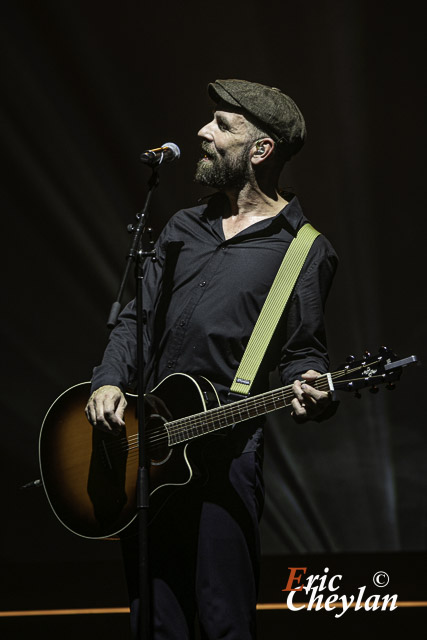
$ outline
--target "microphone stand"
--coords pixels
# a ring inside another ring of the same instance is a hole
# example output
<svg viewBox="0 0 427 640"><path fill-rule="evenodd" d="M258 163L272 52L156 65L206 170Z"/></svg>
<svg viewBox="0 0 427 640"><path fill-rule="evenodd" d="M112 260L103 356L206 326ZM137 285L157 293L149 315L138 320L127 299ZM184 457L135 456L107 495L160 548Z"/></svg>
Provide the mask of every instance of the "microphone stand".
<svg viewBox="0 0 427 640"><path fill-rule="evenodd" d="M148 219L148 209L153 191L159 184L158 166L153 166L151 176L148 182L149 188L143 210L136 214L137 224L128 226L128 231L133 232L133 236L127 257L127 262L120 286L116 301L112 305L107 325L110 329L114 327L121 309L121 301L130 270L131 264L135 264L136 290L137 337L137 364L138 424L139 462L136 482L138 538L138 575L139 597L139 630L138 637L142 640L149 640L150 634L150 594L149 571L148 536L149 480L149 466L150 462L147 449L144 445L145 441L144 379L143 326L143 265L147 256L155 260L155 249L147 252L142 250L142 235L147 227Z"/></svg>

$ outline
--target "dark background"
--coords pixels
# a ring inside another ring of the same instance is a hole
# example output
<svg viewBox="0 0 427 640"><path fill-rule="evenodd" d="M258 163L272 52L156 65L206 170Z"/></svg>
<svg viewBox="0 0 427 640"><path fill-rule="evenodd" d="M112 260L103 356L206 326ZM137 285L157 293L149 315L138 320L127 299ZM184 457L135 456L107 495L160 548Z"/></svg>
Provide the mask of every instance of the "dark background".
<svg viewBox="0 0 427 640"><path fill-rule="evenodd" d="M40 426L51 403L66 388L91 376L92 367L99 362L107 338L106 319L120 279L129 240L126 228L143 204L150 171L139 162L140 151L172 140L181 147L182 159L161 169L161 184L153 199L152 220L156 235L175 210L194 204L206 192L191 181L200 150L196 132L210 118L211 106L206 94L207 83L217 78L242 78L280 87L293 97L305 115L308 131L307 145L285 170L281 185L296 191L311 222L331 240L341 261L326 313L332 366L339 365L348 353L360 354L386 343L401 356L425 356L424 326L425 298L425 74L424 25L415 3L344 1L174 3L45 1L6 3L1 6L2 99L0 109L4 162L2 177L3 312L1 318L2 346L2 454L4 522L1 552L6 574L14 577L5 592L2 608L74 606L64 585L78 572L91 594L101 594L102 605L126 604L117 545L75 538L56 521L41 490L21 490L20 485L39 477L37 445ZM262 527L264 556L351 554L392 554L405 564L405 554L416 553L417 563L424 562L427 539L427 503L425 412L425 368L410 367L394 392L364 393L362 401L344 396L337 416L322 425L297 426L283 413L277 413L267 429L266 475L267 499ZM115 567L112 578L105 566ZM58 595L67 592L67 603Z"/></svg>

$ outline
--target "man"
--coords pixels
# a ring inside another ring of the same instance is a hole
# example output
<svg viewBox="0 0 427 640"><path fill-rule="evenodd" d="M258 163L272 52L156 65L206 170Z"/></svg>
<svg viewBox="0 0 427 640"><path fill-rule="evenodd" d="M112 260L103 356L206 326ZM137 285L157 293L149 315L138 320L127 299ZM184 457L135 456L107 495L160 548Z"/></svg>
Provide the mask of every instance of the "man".
<svg viewBox="0 0 427 640"><path fill-rule="evenodd" d="M199 131L203 155L196 168L197 182L218 189L206 204L178 212L165 227L157 244L157 261L146 263L144 296L146 388L151 389L172 371L205 376L214 384L222 403L230 402L229 389L266 296L289 245L299 228L307 221L296 198L279 192L277 184L284 163L302 147L305 137L305 122L299 109L290 98L277 89L241 80L218 80L207 87L216 106L212 120ZM153 606L153 637L182 640L193 637L194 617L198 617L203 638L244 640L256 638L255 619L259 562L258 523L263 506L262 459L262 422L258 418L234 427L225 437L208 443L205 459L209 479L179 490L150 526L150 552ZM336 255L327 240L321 235L314 242L287 307L274 334L255 381L252 394L267 390L269 371L278 366L284 385L294 382L292 407L295 420L320 419L331 411L329 396L309 385L328 365L323 318L323 309L336 266ZM96 427L115 432L121 430L126 402L122 392L136 380L135 302L131 303L122 313L105 352L102 364L94 369L93 392L87 406L88 419ZM136 573L137 542L134 537L123 544L133 616L137 610Z"/></svg>

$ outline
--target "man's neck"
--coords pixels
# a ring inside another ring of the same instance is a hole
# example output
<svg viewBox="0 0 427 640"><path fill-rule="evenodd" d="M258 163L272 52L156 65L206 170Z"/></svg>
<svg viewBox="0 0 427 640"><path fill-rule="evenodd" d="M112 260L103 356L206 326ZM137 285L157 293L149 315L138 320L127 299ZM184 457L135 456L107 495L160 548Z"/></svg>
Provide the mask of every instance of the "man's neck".
<svg viewBox="0 0 427 640"><path fill-rule="evenodd" d="M229 204L229 211L226 217L230 217L242 219L246 217L273 217L283 209L288 203L278 192L275 187L266 192L261 190L256 186L246 184L242 189L225 191Z"/></svg>
<svg viewBox="0 0 427 640"><path fill-rule="evenodd" d="M269 194L247 186L238 191L229 191L225 192L228 198L229 204L228 211L224 213L222 223L224 235L227 240L262 219L273 217L277 215L289 202L279 195L276 189Z"/></svg>

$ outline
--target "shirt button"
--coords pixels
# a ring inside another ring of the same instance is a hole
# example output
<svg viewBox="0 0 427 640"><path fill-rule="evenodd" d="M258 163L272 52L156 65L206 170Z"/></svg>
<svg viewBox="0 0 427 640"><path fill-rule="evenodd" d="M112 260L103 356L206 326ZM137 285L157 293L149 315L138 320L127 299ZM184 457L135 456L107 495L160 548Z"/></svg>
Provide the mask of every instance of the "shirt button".
<svg viewBox="0 0 427 640"><path fill-rule="evenodd" d="M204 287L206 285L206 281L201 281L199 284L200 287Z"/></svg>
<svg viewBox="0 0 427 640"><path fill-rule="evenodd" d="M167 364L168 369L169 368L173 368L174 364L175 364L174 361L169 360Z"/></svg>
<svg viewBox="0 0 427 640"><path fill-rule="evenodd" d="M183 319L182 321L180 321L179 325L180 327L184 327L186 323Z"/></svg>

